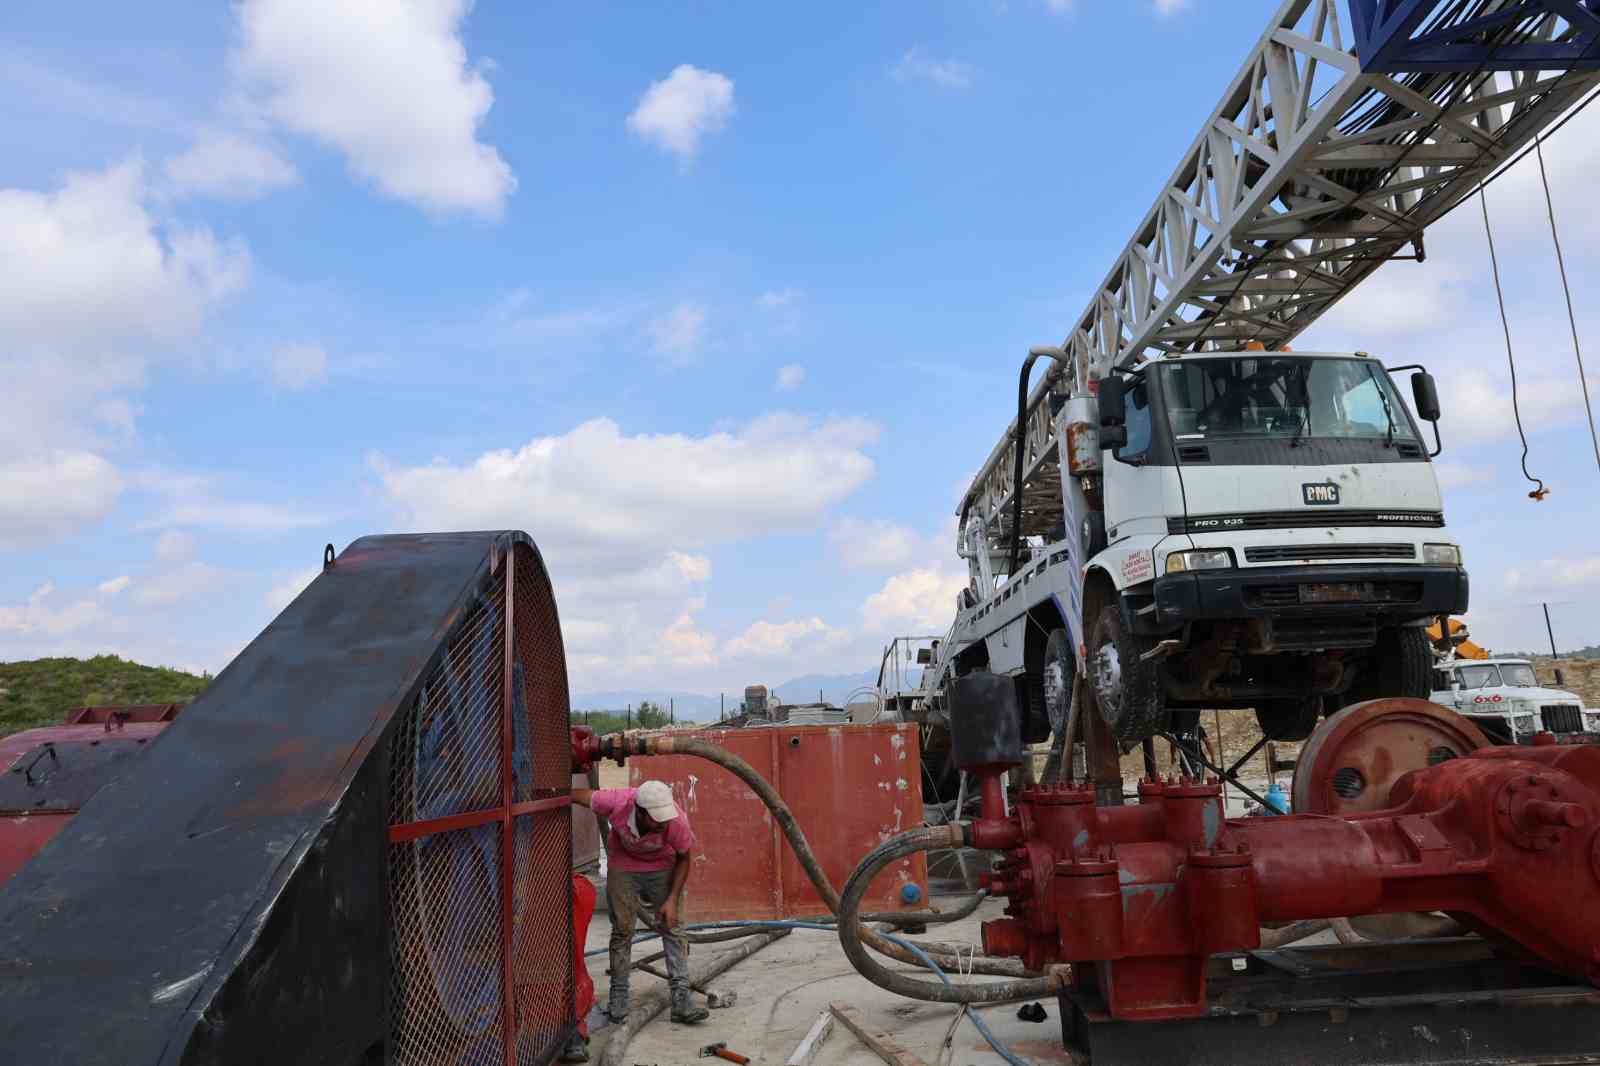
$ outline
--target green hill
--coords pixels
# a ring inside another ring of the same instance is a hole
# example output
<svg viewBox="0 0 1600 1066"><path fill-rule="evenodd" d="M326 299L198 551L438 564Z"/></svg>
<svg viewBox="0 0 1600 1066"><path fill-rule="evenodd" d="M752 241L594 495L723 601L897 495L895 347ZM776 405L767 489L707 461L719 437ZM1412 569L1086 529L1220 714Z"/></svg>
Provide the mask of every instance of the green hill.
<svg viewBox="0 0 1600 1066"><path fill-rule="evenodd" d="M0 664L0 736L36 726L61 723L64 713L73 707L98 704L133 704L189 701L205 688L211 678L162 667L150 667L106 654L88 659L50 658Z"/></svg>

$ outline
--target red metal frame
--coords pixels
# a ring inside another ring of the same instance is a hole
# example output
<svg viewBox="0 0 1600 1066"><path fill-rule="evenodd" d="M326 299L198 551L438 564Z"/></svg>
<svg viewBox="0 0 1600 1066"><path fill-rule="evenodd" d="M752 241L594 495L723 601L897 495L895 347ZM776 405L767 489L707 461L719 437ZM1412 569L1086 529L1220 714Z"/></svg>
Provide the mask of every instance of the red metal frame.
<svg viewBox="0 0 1600 1066"><path fill-rule="evenodd" d="M505 570L504 624L502 657L501 743L500 764L501 796L498 806L434 818L390 825L386 834L391 844L409 842L435 834L500 823L500 857L501 899L500 929L501 949L500 1000L504 1066L516 1066L518 1024L516 991L515 912L516 872L515 819L523 816L572 806L571 795L550 796L519 802L515 800L513 695L515 651L515 550L501 554L495 562Z"/></svg>

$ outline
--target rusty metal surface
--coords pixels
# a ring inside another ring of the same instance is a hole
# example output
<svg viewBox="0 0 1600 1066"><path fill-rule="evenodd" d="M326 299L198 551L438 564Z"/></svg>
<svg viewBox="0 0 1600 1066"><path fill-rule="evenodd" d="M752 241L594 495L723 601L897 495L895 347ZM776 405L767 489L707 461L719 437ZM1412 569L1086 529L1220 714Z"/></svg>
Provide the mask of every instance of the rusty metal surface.
<svg viewBox="0 0 1600 1066"><path fill-rule="evenodd" d="M10 792L10 800L0 797L0 887L6 883L62 830L88 798L128 764L125 759L114 760L115 765L100 764L101 773L90 776L72 773L78 760L69 759L63 775L60 761L39 759L42 747L52 746L59 754L86 747L102 747L142 752L166 726L164 720L106 728L107 716L99 723L40 727L0 738L0 792ZM67 784L69 778L75 778L70 800L58 786ZM44 763L36 768L25 765L36 760Z"/></svg>
<svg viewBox="0 0 1600 1066"><path fill-rule="evenodd" d="M1322 724L1324 743L1301 769L1360 764L1382 789L1383 810L1226 820L1216 780L1175 779L1140 782L1136 807L1098 807L1089 787L1060 786L1022 789L1011 813L985 787L982 817L970 827L973 843L1004 852L986 887L1008 900L1007 917L982 925L987 954L1020 956L1032 970L1069 962L1078 988L1099 994L1109 1014L1122 1021L1163 1021L1201 1016L1208 1010L1208 956L1258 947L1261 925L1319 918L1440 911L1564 978L1600 984L1600 909L1593 905L1600 882L1600 748L1550 745L1467 748L1477 731L1451 711L1403 700L1359 705ZM1455 749L1448 758L1428 758L1444 745Z"/></svg>
<svg viewBox="0 0 1600 1066"><path fill-rule="evenodd" d="M535 552L524 534L494 532L368 537L354 542L225 669L127 772L102 789L41 853L0 890L0 1044L15 1063L146 1064L256 1061L267 1047L280 1062L358 1062L386 1038L390 907L386 875L389 774L387 732L396 713L411 705L463 622L470 606L513 545ZM559 846L564 881L566 831Z"/></svg>
<svg viewBox="0 0 1600 1066"><path fill-rule="evenodd" d="M891 835L922 823L917 727L902 722L868 725L772 727L704 731L691 734L728 749L747 761L781 793L834 886L842 886L861 857ZM735 775L703 759L677 755L629 760L630 786L651 778L666 782L689 817L698 841L685 909L687 920L819 916L828 912L761 801ZM921 853L890 866L871 886L862 907L874 911L923 908L927 897L926 859ZM913 900L901 894L905 885L916 885Z"/></svg>
<svg viewBox="0 0 1600 1066"><path fill-rule="evenodd" d="M1489 744L1478 728L1463 716L1425 700L1410 698L1388 698L1356 704L1342 709L1318 726L1299 753L1292 786L1292 808L1296 813L1353 814L1387 807L1392 786L1405 773L1465 755Z"/></svg>
<svg viewBox="0 0 1600 1066"><path fill-rule="evenodd" d="M106 705L96 705L73 708L66 713L64 720L66 724L146 723L171 722L187 703L181 702L170 703Z"/></svg>

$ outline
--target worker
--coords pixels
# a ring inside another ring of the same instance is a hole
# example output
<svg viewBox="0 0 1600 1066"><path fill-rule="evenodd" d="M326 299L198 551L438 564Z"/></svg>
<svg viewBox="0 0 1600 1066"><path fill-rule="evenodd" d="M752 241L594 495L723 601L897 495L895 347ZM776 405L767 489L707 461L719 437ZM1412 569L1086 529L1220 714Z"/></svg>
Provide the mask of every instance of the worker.
<svg viewBox="0 0 1600 1066"><path fill-rule="evenodd" d="M628 1016L632 942L637 918L641 909L662 938L671 999L671 1021L692 1024L708 1018L708 1011L692 1002L688 974L687 942L682 933L682 907L695 839L685 813L677 806L667 784L651 780L634 789L572 789L572 799L607 818L607 900L611 921L609 949L610 977L606 1015L618 1025Z"/></svg>
<svg viewBox="0 0 1600 1066"><path fill-rule="evenodd" d="M589 1062L587 1016L594 1003L594 986L585 961L585 952L588 928L596 903L596 892L594 886L584 875L574 872L572 878L573 968L573 1000L575 1028L558 1060L566 1065Z"/></svg>

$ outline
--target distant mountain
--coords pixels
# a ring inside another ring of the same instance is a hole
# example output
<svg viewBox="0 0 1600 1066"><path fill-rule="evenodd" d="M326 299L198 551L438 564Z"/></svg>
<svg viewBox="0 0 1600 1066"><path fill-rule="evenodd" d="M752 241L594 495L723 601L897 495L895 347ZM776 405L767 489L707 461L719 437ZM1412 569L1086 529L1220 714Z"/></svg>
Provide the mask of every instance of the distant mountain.
<svg viewBox="0 0 1600 1066"><path fill-rule="evenodd" d="M570 704L574 712L585 711L610 711L621 715L629 705L636 707L646 700L665 708L672 708L679 721L715 721L719 715L719 696L677 691L649 690L607 690L576 693L571 696ZM728 693L729 711L736 710L742 694Z"/></svg>
<svg viewBox="0 0 1600 1066"><path fill-rule="evenodd" d="M876 669L854 674L840 674L836 675L808 674L769 687L784 703L816 703L820 692L823 701L843 706L852 692L863 687L871 687L876 683L877 673Z"/></svg>

